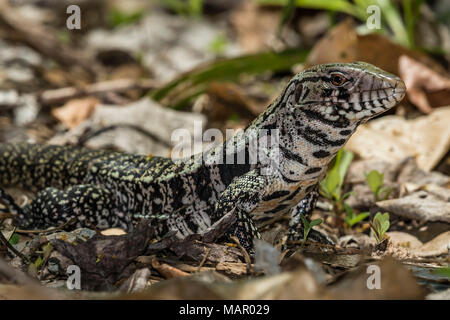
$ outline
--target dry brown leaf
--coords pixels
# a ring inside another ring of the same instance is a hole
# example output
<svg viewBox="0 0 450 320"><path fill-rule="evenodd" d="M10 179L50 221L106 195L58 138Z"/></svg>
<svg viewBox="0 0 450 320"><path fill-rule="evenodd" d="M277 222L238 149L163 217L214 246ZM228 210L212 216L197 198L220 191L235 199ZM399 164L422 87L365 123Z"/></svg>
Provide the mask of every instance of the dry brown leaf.
<svg viewBox="0 0 450 320"><path fill-rule="evenodd" d="M98 99L91 97L88 97L80 99L74 99L69 101L63 106L52 110L52 115L57 119L64 124L70 129L72 129L79 125L80 123L89 117L99 103Z"/></svg>
<svg viewBox="0 0 450 320"><path fill-rule="evenodd" d="M127 233L122 229L118 228L108 228L110 229L102 230L100 233L103 235L108 236L112 236L123 235Z"/></svg>
<svg viewBox="0 0 450 320"><path fill-rule="evenodd" d="M427 116L423 116L413 120L407 120L398 116L388 116L372 121L365 125L359 127L356 132L350 139L346 146L346 148L354 152L364 159L375 159L384 160L393 163L400 161L410 156L415 157L418 165L422 170L429 171L434 168L448 151L450 146L450 106L437 109Z"/></svg>
<svg viewBox="0 0 450 320"><path fill-rule="evenodd" d="M427 257L443 255L447 254L450 250L450 231L448 231L443 233L424 244L420 247L413 250L412 251L415 255L423 257Z"/></svg>
<svg viewBox="0 0 450 320"><path fill-rule="evenodd" d="M237 262L238 263L228 262L219 262L216 266L216 271L220 271L237 276L243 275L247 274L247 266L245 263L241 263Z"/></svg>
<svg viewBox="0 0 450 320"><path fill-rule="evenodd" d="M407 89L408 99L420 109L423 113L430 113L433 107L446 105L450 105L450 78L439 73L431 69L422 63L406 55L402 55L399 60L399 72L406 85ZM439 92L441 101L437 101L438 105L432 106L427 96L429 92L435 93Z"/></svg>
<svg viewBox="0 0 450 320"><path fill-rule="evenodd" d="M239 44L247 53L255 53L270 48L275 39L275 35L274 31L278 28L280 10L270 10L262 8L252 1L246 1L241 7L234 11L231 17L231 23L236 31Z"/></svg>
<svg viewBox="0 0 450 320"><path fill-rule="evenodd" d="M328 32L321 40L316 43L309 56L307 61L309 65L338 62L365 61L392 73L399 75L399 67L398 63L400 56L406 55L430 66L435 70L444 72L442 67L427 56L419 52L408 49L394 43L387 38L383 36L376 34L358 35L354 26L353 20L347 19L342 22Z"/></svg>
<svg viewBox="0 0 450 320"><path fill-rule="evenodd" d="M189 276L190 274L165 263L160 263L155 257L152 261L152 267L160 273L164 278L168 279L182 277Z"/></svg>
<svg viewBox="0 0 450 320"><path fill-rule="evenodd" d="M385 233L389 236L389 239L394 246L400 246L406 248L418 248L422 246L423 245L421 241L417 239L418 238L406 232L394 231L393 231Z"/></svg>
<svg viewBox="0 0 450 320"><path fill-rule="evenodd" d="M423 190L401 198L385 200L376 202L376 205L383 210L404 218L423 221L440 221L450 223L450 202L442 200L435 196Z"/></svg>
<svg viewBox="0 0 450 320"><path fill-rule="evenodd" d="M334 62L349 62L357 60L358 53L357 50L357 44L358 38L351 19L347 19L333 28L320 40L316 44L311 51L307 59L308 64L313 65Z"/></svg>
<svg viewBox="0 0 450 320"><path fill-rule="evenodd" d="M369 278L373 273L368 273L368 265L361 266L358 270L350 273L343 279L332 286L327 294L328 297L334 299L360 299L364 300L373 299L424 299L424 293L417 283L411 272L398 262L392 258L389 257L377 264L380 269L380 289L368 289Z"/></svg>
<svg viewBox="0 0 450 320"><path fill-rule="evenodd" d="M260 114L265 107L258 106L238 85L231 83L222 83L214 82L209 84L207 92L211 99L212 107L215 113L217 109L221 110L226 115L221 118L227 118L232 111L244 117L253 118ZM217 115L216 118L220 119Z"/></svg>

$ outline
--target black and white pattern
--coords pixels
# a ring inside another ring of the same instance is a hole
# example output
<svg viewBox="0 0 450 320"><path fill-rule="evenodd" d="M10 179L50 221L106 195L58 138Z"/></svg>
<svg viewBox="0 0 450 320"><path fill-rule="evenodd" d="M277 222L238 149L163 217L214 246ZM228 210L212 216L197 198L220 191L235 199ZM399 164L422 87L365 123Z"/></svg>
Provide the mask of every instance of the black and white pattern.
<svg viewBox="0 0 450 320"><path fill-rule="evenodd" d="M399 78L366 63L357 62L348 64L331 64L315 66L296 75L277 99L241 133L228 141L236 150L227 153L226 143L204 153L201 162L198 156L178 161L157 157L151 157L63 146L45 146L25 144L0 144L0 186L15 186L39 192L31 204L21 208L0 188L0 199L17 218L21 226L29 228L42 228L61 224L75 215L78 226L95 225L101 228L117 226L128 229L140 218L149 218L161 237L172 229L181 237L204 231L225 214L233 211L238 220L227 234L237 236L244 247L251 250L253 237L259 237L255 221L271 216L291 213L290 238L298 238L301 233L300 214L307 216L313 209L317 193L317 185L324 176L328 164L347 141L358 125L396 105L404 97L405 85ZM252 155L251 143L275 129L279 134L277 143L269 143L260 148L269 161L230 163L229 158L236 159L242 154L247 161Z"/></svg>

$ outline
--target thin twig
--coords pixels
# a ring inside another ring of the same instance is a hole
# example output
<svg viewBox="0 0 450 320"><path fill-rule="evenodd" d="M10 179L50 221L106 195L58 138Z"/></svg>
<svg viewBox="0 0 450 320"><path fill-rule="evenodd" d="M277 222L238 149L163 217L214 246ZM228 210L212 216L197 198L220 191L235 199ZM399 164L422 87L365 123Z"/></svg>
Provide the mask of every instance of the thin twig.
<svg viewBox="0 0 450 320"><path fill-rule="evenodd" d="M278 261L278 265L282 265L281 264L289 251L291 251L291 249L287 249L283 251L280 256Z"/></svg>
<svg viewBox="0 0 450 320"><path fill-rule="evenodd" d="M10 219L14 219L15 217L16 216L12 214L9 212L2 212L4 211L0 212L0 224L4 221L2 220Z"/></svg>
<svg viewBox="0 0 450 320"><path fill-rule="evenodd" d="M209 248L205 248L205 254L197 269L197 272L199 272L205 263L207 259L208 258L211 251L211 249Z"/></svg>
<svg viewBox="0 0 450 320"><path fill-rule="evenodd" d="M95 231L97 235L101 235L101 230L97 228L98 227L88 221L85 222L86 227L87 227Z"/></svg>
<svg viewBox="0 0 450 320"><path fill-rule="evenodd" d="M24 255L15 248L14 247L4 236L2 232L0 232L0 241L9 249L16 255L28 263L30 263L30 262L29 258Z"/></svg>
<svg viewBox="0 0 450 320"><path fill-rule="evenodd" d="M238 247L242 252L247 266L247 274L249 274L251 270L251 259L249 254L245 248L241 245L239 239L235 236L231 236L231 239L235 242Z"/></svg>
<svg viewBox="0 0 450 320"><path fill-rule="evenodd" d="M48 233L56 231L63 229L67 226L74 223L77 220L75 219L77 218L73 217L61 225L56 227L47 229L39 230L26 230L18 229L17 228L16 233L31 234Z"/></svg>
<svg viewBox="0 0 450 320"><path fill-rule="evenodd" d="M85 96L94 95L98 95L111 92L120 93L132 89L150 90L159 87L158 83L150 79L119 79L106 81L89 84L82 88L73 86L56 89L52 89L44 91L38 97L39 101L44 105L49 105L60 104L68 100Z"/></svg>

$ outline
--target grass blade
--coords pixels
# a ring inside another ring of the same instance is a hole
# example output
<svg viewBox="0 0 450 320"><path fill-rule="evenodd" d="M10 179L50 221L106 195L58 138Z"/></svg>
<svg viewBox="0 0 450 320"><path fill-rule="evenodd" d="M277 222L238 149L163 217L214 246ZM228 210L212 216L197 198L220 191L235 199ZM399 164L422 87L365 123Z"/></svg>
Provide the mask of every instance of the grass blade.
<svg viewBox="0 0 450 320"><path fill-rule="evenodd" d="M294 65L305 61L308 51L301 49L291 49L280 52L267 52L227 59L219 60L205 66L200 67L182 75L161 88L156 90L151 93L152 98L159 102L168 97L171 106L176 109L184 107L191 99L200 94L206 89L208 83L215 81L236 81L242 74L258 74L269 71L281 71L288 70Z"/></svg>

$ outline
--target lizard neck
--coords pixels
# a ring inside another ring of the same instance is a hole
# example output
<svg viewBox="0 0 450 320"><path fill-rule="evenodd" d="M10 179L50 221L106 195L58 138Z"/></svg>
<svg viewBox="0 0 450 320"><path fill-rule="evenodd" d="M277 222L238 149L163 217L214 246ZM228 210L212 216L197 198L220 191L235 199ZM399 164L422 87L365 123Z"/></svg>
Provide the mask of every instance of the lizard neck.
<svg viewBox="0 0 450 320"><path fill-rule="evenodd" d="M225 184L231 183L232 179L256 168L260 170L264 169L267 174L283 178L288 183L301 181L310 177L317 178L325 173L328 164L347 141L356 129L359 123L355 122L337 122L326 120L310 111L307 107L301 108L296 107L287 100L293 95L283 94L247 127L222 144L204 154L204 161L217 167Z"/></svg>
<svg viewBox="0 0 450 320"><path fill-rule="evenodd" d="M261 163L270 173L282 178L287 182L294 182L312 178L318 178L326 173L327 165L353 134L360 122L354 121L330 121L312 111L308 106L304 105L300 108L294 105L290 100L294 95L285 93L276 101L246 129L246 137L256 137L261 147L266 142L266 148L264 152L258 154L267 154L270 161Z"/></svg>

